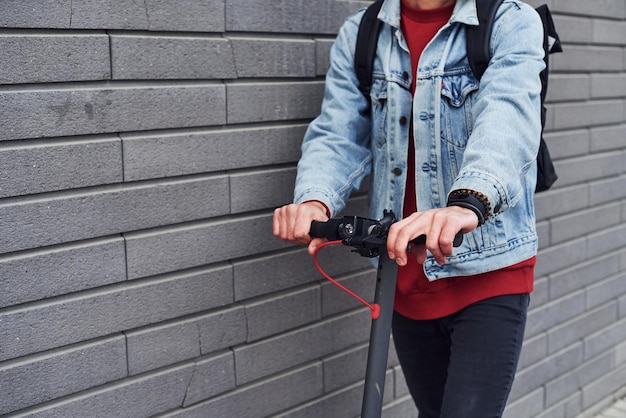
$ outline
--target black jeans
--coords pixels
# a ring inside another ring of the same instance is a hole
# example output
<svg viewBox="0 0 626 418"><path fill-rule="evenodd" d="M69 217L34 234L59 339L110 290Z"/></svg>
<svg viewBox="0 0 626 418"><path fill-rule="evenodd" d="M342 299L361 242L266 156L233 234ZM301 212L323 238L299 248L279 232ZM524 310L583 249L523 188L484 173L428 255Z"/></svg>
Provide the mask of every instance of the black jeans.
<svg viewBox="0 0 626 418"><path fill-rule="evenodd" d="M413 320L394 313L393 324L393 337L400 363L412 397L419 411L419 418L501 418L513 382L522 345L529 300L529 294L519 294L494 297L476 303L450 316L433 320Z"/></svg>

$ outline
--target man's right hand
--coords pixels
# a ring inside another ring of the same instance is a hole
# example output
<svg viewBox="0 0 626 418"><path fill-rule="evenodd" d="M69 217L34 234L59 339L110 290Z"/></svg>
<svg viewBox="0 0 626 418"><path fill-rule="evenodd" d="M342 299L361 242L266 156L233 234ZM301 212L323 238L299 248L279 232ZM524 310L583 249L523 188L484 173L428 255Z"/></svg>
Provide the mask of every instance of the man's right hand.
<svg viewBox="0 0 626 418"><path fill-rule="evenodd" d="M276 209L274 212L273 223L273 234L282 240L298 245L309 245L308 251L311 255L315 250L326 239L320 238L312 239L309 235L312 221L328 221L327 208L321 202L315 201L308 201L300 204L289 204Z"/></svg>

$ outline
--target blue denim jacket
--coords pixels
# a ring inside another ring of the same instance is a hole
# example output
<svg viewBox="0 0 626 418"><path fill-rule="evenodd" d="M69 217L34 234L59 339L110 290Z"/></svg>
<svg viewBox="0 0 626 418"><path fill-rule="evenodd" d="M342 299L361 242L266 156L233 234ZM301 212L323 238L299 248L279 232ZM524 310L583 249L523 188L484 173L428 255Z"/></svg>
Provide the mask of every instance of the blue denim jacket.
<svg viewBox="0 0 626 418"><path fill-rule="evenodd" d="M445 265L438 265L429 254L423 268L430 280L461 275L471 275L506 267L536 255L537 243L533 200L536 178L536 157L540 135L540 71L544 68L542 43L543 31L538 14L527 4L513 0L505 0L496 17L491 38L492 59L479 84L471 72L466 55L464 26L477 24L475 0L457 0L451 19L428 44L420 58L417 74L412 74L408 48L400 28L400 0L386 0L378 16L385 23L381 31L374 65L371 104L360 92L353 67L356 36L363 9L343 23L332 49L321 114L310 125L304 138L295 189L295 203L318 199L328 206L333 216L342 210L349 196L370 173L370 217L380 218L385 208L401 215L407 175L415 175L418 210L446 207L448 192L457 189L470 189L481 192L488 197L493 212L487 222L465 236L462 246L456 249ZM407 155L411 114L415 141L416 171L407 174ZM412 81L416 83L415 98L409 93Z"/></svg>

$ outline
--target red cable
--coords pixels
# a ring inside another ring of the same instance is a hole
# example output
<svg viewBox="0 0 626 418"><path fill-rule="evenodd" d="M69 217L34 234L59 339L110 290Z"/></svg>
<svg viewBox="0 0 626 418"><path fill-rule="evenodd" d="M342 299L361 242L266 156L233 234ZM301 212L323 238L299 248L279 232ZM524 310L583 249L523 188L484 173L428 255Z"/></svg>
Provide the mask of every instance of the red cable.
<svg viewBox="0 0 626 418"><path fill-rule="evenodd" d="M327 274L322 268L319 263L317 259L317 254L321 249L329 246L334 245L342 244L341 239L336 241L329 241L324 243L317 247L313 255L313 262L317 269L322 275L324 277L332 283L367 307L372 311L372 319L378 319L380 312L380 307L377 303L371 304L358 295L357 294L341 284Z"/></svg>

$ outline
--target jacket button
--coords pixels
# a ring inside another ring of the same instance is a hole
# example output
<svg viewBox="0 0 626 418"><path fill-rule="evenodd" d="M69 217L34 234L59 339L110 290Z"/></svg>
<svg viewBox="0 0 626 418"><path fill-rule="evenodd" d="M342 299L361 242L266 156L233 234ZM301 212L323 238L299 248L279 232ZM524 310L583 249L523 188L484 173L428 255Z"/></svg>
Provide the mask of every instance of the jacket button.
<svg viewBox="0 0 626 418"><path fill-rule="evenodd" d="M406 71L405 70L402 74L402 76L404 80L408 80L409 78L409 73Z"/></svg>
<svg viewBox="0 0 626 418"><path fill-rule="evenodd" d="M405 125L407 122L407 118L405 116L401 116L403 117L400 117L399 121L401 125Z"/></svg>
<svg viewBox="0 0 626 418"><path fill-rule="evenodd" d="M402 169L398 167L397 167L393 169L393 173L397 176L400 176L402 173Z"/></svg>

